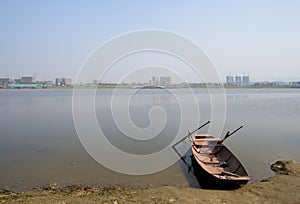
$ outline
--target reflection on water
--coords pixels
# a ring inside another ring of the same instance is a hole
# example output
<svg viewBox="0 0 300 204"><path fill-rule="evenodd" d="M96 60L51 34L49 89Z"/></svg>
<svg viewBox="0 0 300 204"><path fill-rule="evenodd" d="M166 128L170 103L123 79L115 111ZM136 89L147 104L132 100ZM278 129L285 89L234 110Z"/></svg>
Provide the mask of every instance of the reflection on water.
<svg viewBox="0 0 300 204"><path fill-rule="evenodd" d="M72 184L84 184L108 186L113 185L124 185L139 186L152 185L157 186L161 185L198 186L195 177L187 172L187 168L180 162L161 172L146 176L131 176L114 173L98 164L89 156L80 143L75 130L72 117L72 90L0 90L0 131L0 188L7 187L17 190L29 189L34 186L48 185L56 181L59 185ZM244 125L243 129L234 135L225 142L247 169L251 177L256 181L272 174L269 168L270 163L278 159L292 159L299 162L300 154L298 148L300 144L300 130L298 124L300 120L300 90L296 89L231 89L226 91L227 97L227 117L223 136L227 130L232 130L240 125ZM175 98L164 90L140 90L130 102L130 115L132 120L137 126L142 128L147 127L150 123L148 112L153 106L160 106L166 112L168 119L164 130L155 138L147 143L142 141L134 141L122 134L114 124L109 112L112 90L100 90L96 97L96 112L99 123L107 132L112 143L125 151L136 154L148 154L164 148L174 137L180 123L180 109ZM202 89L194 90L199 102L199 107L202 121L210 120L210 101L206 90ZM183 97L188 93L183 89L171 91ZM189 110L188 102L183 108L191 112L191 119L192 123L194 110ZM93 93L89 90L83 90L82 97ZM191 130L197 127L184 127ZM123 90L121 94L126 94L127 90Z"/></svg>

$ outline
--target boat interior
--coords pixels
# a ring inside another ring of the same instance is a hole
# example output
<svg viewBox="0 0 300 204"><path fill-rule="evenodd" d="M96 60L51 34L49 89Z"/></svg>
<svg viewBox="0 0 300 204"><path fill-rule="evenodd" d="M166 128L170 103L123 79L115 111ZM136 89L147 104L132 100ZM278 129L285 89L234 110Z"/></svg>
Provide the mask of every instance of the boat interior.
<svg viewBox="0 0 300 204"><path fill-rule="evenodd" d="M248 175L245 169L239 161L229 149L220 142L221 140L220 138L216 138L210 135L204 134L196 134L193 138L193 145L192 145L195 150L197 155L197 159L201 161L204 168L212 174L216 175L237 177L243 177Z"/></svg>

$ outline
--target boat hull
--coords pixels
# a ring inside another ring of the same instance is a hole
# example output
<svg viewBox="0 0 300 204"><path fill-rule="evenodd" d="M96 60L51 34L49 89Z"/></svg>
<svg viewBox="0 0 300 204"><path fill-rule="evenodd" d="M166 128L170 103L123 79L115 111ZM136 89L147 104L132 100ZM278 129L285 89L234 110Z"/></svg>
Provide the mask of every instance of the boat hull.
<svg viewBox="0 0 300 204"><path fill-rule="evenodd" d="M191 162L194 174L201 188L206 189L223 189L230 190L239 188L242 185L246 184L249 181L247 180L242 180L238 181L234 180L221 179L217 178L209 173L199 165L194 156L195 155L191 155Z"/></svg>
<svg viewBox="0 0 300 204"><path fill-rule="evenodd" d="M192 146L192 166L194 170L194 173L199 183L202 188L225 189L232 189L240 187L240 185L246 184L250 179L246 170L239 160L237 158L226 146L219 142L220 138L215 138L209 135L199 134L194 136Z"/></svg>

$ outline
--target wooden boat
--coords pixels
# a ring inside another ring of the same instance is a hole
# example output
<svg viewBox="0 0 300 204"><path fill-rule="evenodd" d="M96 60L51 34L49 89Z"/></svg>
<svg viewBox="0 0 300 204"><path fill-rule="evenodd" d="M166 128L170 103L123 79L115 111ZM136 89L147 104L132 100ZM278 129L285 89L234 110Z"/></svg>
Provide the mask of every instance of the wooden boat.
<svg viewBox="0 0 300 204"><path fill-rule="evenodd" d="M198 166L202 170L208 174L205 175L211 178L204 178L209 181L211 185L215 185L221 188L235 188L247 183L250 179L246 170L238 159L223 143L224 140L238 130L238 129L232 133L228 132L224 139L214 137L210 135L206 134L194 134L192 137L192 162L195 175L199 181L199 171ZM200 175L205 176L203 173Z"/></svg>
<svg viewBox="0 0 300 204"><path fill-rule="evenodd" d="M211 135L207 134L194 134L202 128L210 123L208 120L207 122L188 134L172 146L175 152L179 155L181 159L189 168L189 173L193 168L193 172L197 179L201 187L219 189L217 188L233 189L238 187L243 184L246 184L250 179L246 170L238 159L223 143L226 139L242 128L244 126L241 126L232 132L228 131L224 138L216 138ZM191 159L192 157L192 166L186 161L186 157L181 155L176 146L188 138L191 142L191 146L192 152Z"/></svg>

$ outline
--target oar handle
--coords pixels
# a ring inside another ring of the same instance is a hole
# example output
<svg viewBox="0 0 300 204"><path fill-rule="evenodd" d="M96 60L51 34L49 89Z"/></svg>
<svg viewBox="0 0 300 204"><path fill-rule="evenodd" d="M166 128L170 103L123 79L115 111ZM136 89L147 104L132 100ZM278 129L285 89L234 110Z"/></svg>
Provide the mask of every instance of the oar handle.
<svg viewBox="0 0 300 204"><path fill-rule="evenodd" d="M173 145L173 148L178 144L183 141L188 137L195 132L199 130L211 122L212 121L207 121L207 122L199 127L193 131L192 132L188 132L188 135L184 137Z"/></svg>
<svg viewBox="0 0 300 204"><path fill-rule="evenodd" d="M222 144L227 138L235 133L242 128L244 127L242 126L241 126L232 132L228 131L225 136L219 143L221 143Z"/></svg>
<svg viewBox="0 0 300 204"><path fill-rule="evenodd" d="M211 122L212 121L207 121L207 122L193 131L191 132L188 133L191 134L192 134L205 126Z"/></svg>
<svg viewBox="0 0 300 204"><path fill-rule="evenodd" d="M230 134L229 136L233 134L242 128L244 127L242 126L241 126L235 130L231 133Z"/></svg>

